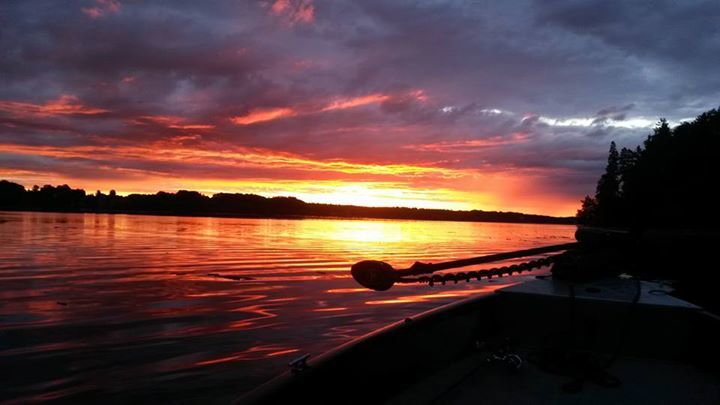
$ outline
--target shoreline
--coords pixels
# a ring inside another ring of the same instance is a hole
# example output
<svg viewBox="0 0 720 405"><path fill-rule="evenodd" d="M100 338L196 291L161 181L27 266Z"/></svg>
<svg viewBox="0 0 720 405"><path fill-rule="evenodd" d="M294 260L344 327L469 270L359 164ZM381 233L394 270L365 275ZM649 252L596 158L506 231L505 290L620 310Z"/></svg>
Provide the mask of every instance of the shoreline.
<svg viewBox="0 0 720 405"><path fill-rule="evenodd" d="M210 213L184 212L149 211L115 210L51 210L1 207L0 212L56 213L63 214L83 214L126 215L154 216L167 217L224 218L253 219L277 219L294 220L317 219L354 220L386 220L409 221L450 222L498 223L521 224L556 225L577 225L574 218L552 217L551 221L519 221L494 219L483 220L440 218L409 218L386 216L348 216L330 215L326 216L310 215L280 215L250 214L244 215L236 213L208 212Z"/></svg>

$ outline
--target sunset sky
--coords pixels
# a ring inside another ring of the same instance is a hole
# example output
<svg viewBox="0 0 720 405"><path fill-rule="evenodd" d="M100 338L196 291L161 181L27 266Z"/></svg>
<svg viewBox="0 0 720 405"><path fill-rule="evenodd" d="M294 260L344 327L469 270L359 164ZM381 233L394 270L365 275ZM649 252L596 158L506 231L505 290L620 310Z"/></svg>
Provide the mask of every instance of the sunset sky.
<svg viewBox="0 0 720 405"><path fill-rule="evenodd" d="M584 195L593 193L612 139L620 146L638 146L661 116L676 124L720 104L720 2L712 1L390 1L386 0L164 1L114 0L58 1L4 1L0 5L0 177L28 186L64 183L90 191L115 189L120 193L195 190L205 193L234 192L295 196L306 201L366 205L498 210L572 216Z"/></svg>

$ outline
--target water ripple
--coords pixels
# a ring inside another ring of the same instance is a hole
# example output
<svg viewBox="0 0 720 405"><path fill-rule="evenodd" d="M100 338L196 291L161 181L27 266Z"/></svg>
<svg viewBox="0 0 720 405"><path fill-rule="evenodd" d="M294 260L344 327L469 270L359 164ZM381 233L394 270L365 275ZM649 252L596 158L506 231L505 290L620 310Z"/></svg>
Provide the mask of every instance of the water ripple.
<svg viewBox="0 0 720 405"><path fill-rule="evenodd" d="M400 269L417 261L434 262L573 240L573 226L366 220L287 220L0 212L0 356L0 362L7 371L0 394L0 402L21 403L60 399L68 401L142 401L225 402L283 370L288 360L303 353L316 354L388 323L447 302L475 294L484 294L528 276L502 278L492 283L477 282L435 287L402 284L382 293L360 289L347 274L350 264L363 259L385 260Z"/></svg>

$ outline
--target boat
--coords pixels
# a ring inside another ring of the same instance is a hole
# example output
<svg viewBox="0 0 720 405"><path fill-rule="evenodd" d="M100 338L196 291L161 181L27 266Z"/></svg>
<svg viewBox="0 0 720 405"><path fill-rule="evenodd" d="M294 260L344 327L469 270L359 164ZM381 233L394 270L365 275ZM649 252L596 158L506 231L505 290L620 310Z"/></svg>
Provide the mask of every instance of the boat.
<svg viewBox="0 0 720 405"><path fill-rule="evenodd" d="M667 403L720 404L720 331L720 318L698 306L671 295L672 289L663 281L643 281L625 274L601 277L569 279L559 272L497 290L489 295L468 298L401 320L342 345L316 358L306 355L291 362L286 372L238 399L241 404L317 404L332 403L373 404L580 403L586 404ZM595 232L584 240L596 238Z"/></svg>

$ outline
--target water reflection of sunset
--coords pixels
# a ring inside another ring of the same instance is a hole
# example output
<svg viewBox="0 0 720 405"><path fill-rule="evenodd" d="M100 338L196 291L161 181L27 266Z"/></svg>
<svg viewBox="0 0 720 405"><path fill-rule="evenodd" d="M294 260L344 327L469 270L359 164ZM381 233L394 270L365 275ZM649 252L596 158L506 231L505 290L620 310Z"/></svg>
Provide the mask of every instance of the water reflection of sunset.
<svg viewBox="0 0 720 405"><path fill-rule="evenodd" d="M348 309L347 307L334 307L330 308L318 308L311 310L314 312L335 312L344 311Z"/></svg>
<svg viewBox="0 0 720 405"><path fill-rule="evenodd" d="M506 284L496 284L484 286L480 288L458 290L445 292L440 292L432 294L427 293L415 295L406 295L384 300L376 300L366 301L364 304L373 305L401 304L427 302L432 300L451 299L461 298L483 293L489 293L501 288L516 284L511 282Z"/></svg>
<svg viewBox="0 0 720 405"><path fill-rule="evenodd" d="M38 382L70 378L88 383L72 386L73 392L91 392L101 379L154 383L187 376L229 378L227 374L251 366L266 378L285 368L288 359L295 354L320 352L389 323L464 297L486 293L527 276L433 287L418 285L398 285L382 294L359 288L348 274L350 265L362 259L382 259L399 269L417 260L433 262L572 240L575 227L487 223L308 219L289 220L34 213L0 213L0 286L0 326L12 339L7 347L0 347L0 360L10 368L32 360L37 366L33 374L6 382L18 387L20 398L34 399ZM47 395L62 397L70 394L64 386L48 389ZM74 360L88 358L89 353L103 353L90 361ZM122 372L113 366L123 362Z"/></svg>
<svg viewBox="0 0 720 405"><path fill-rule="evenodd" d="M297 352L300 350L296 348L289 348L278 345L261 345L259 346L254 346L232 355L201 361L195 363L196 366L206 366L235 361L248 361L285 355Z"/></svg>
<svg viewBox="0 0 720 405"><path fill-rule="evenodd" d="M344 288L340 289L331 289L324 291L328 293L342 294L351 293L361 292L365 292L369 291L365 288Z"/></svg>

